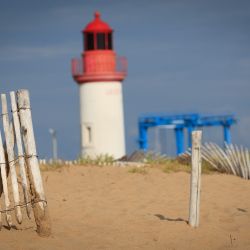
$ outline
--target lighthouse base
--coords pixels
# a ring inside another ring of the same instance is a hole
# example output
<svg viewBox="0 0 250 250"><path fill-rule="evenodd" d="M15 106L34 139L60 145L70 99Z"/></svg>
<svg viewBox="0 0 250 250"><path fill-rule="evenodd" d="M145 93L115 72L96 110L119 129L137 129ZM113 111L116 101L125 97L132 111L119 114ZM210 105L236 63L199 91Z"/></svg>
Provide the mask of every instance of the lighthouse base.
<svg viewBox="0 0 250 250"><path fill-rule="evenodd" d="M122 86L121 82L115 81L109 82L93 82L85 83L80 85L80 114L81 136L81 157L89 156L93 158L102 155L107 155L112 156L117 160L125 155L125 144L124 121L122 90Z"/></svg>

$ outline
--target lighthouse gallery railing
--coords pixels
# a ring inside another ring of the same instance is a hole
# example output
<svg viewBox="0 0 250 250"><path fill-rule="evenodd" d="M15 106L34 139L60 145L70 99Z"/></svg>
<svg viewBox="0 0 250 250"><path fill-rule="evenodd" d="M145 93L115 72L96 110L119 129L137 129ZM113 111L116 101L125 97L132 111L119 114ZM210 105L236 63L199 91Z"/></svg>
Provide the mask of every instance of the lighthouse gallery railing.
<svg viewBox="0 0 250 250"><path fill-rule="evenodd" d="M82 74L86 73L84 62L83 58L73 58L72 61L71 68L72 66L72 75L75 76L84 75ZM115 61L115 73L126 75L127 75L127 61L126 57L120 56L116 56ZM104 62L103 61L93 61L93 68L99 68L99 70L101 66ZM104 68L102 72L103 73L111 73ZM105 62L105 63L109 63L107 62Z"/></svg>

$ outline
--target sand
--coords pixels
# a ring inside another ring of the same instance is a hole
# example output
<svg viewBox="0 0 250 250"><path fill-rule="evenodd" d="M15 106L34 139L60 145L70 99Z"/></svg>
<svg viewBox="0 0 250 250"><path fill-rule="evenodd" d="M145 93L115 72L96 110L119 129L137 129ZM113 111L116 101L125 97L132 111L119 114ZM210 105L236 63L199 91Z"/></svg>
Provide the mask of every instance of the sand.
<svg viewBox="0 0 250 250"><path fill-rule="evenodd" d="M187 223L189 202L189 174L183 172L166 174L159 169L148 169L146 174L130 173L128 168L87 166L71 166L56 170L42 172L43 176L53 229L52 237L42 238L36 235L34 221L25 222L19 230L3 228L0 234L0 249L7 250L71 249L163 249L243 249L250 249L250 182L237 177L221 174L202 175L201 211L200 216L200 228L192 229Z"/></svg>

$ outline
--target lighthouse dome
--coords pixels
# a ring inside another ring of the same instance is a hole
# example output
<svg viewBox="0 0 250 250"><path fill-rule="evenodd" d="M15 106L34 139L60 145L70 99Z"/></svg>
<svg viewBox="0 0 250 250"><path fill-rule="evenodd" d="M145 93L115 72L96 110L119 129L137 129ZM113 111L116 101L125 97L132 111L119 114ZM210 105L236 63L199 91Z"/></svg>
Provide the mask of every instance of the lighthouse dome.
<svg viewBox="0 0 250 250"><path fill-rule="evenodd" d="M112 32L112 30L110 26L105 22L101 20L100 16L101 16L99 12L95 12L94 16L95 18L94 20L87 25L83 31L84 33L95 32Z"/></svg>

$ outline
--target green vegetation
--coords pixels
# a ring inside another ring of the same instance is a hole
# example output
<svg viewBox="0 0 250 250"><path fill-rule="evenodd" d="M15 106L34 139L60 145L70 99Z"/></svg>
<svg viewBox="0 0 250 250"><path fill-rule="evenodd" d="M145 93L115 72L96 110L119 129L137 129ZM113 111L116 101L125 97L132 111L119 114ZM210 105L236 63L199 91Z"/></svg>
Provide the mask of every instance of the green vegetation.
<svg viewBox="0 0 250 250"><path fill-rule="evenodd" d="M177 161L179 160L172 159L170 160L164 164L162 164L159 166L162 170L164 173L179 172L190 172L191 170L191 166L188 164L181 164L181 163Z"/></svg>
<svg viewBox="0 0 250 250"><path fill-rule="evenodd" d="M80 165L96 165L101 166L112 165L114 161L114 158L111 156L107 154L102 155L102 154L94 158L89 156L84 156L86 157L79 158L78 163Z"/></svg>
<svg viewBox="0 0 250 250"><path fill-rule="evenodd" d="M178 160L178 158L175 159L167 158L154 159L148 158L146 162L150 168L157 168L161 169L164 173L179 172L185 172L190 173L191 171L191 163L187 161L186 162L182 162ZM204 160L202 160L202 173L206 174L210 174L217 171L213 166Z"/></svg>
<svg viewBox="0 0 250 250"><path fill-rule="evenodd" d="M211 164L204 160L202 160L202 173L205 174L209 174L214 173L219 171L215 169ZM221 170L220 172L222 172Z"/></svg>
<svg viewBox="0 0 250 250"><path fill-rule="evenodd" d="M146 169L146 167L135 167L131 168L127 171L130 173L134 173L143 174L143 175L148 173Z"/></svg>
<svg viewBox="0 0 250 250"><path fill-rule="evenodd" d="M182 161L179 158L173 159L165 157L158 157L152 154L147 154L142 161L146 166L140 166L130 167L128 170L129 173L146 174L152 168L158 169L166 173L181 172L185 172L190 173L191 169L191 165L190 160ZM60 170L62 167L71 165L98 166L102 167L105 166L113 165L115 162L114 158L110 155L104 154L105 155L100 155L95 158L88 156L79 159L69 163L62 161L63 160L47 163L49 164L41 164L40 167L42 171L55 170ZM213 166L204 160L202 162L202 173L209 174L217 171ZM136 161L135 164L136 166Z"/></svg>
<svg viewBox="0 0 250 250"><path fill-rule="evenodd" d="M40 170L42 171L57 170L58 170L65 166L66 165L61 162L53 162L49 164L40 164Z"/></svg>

